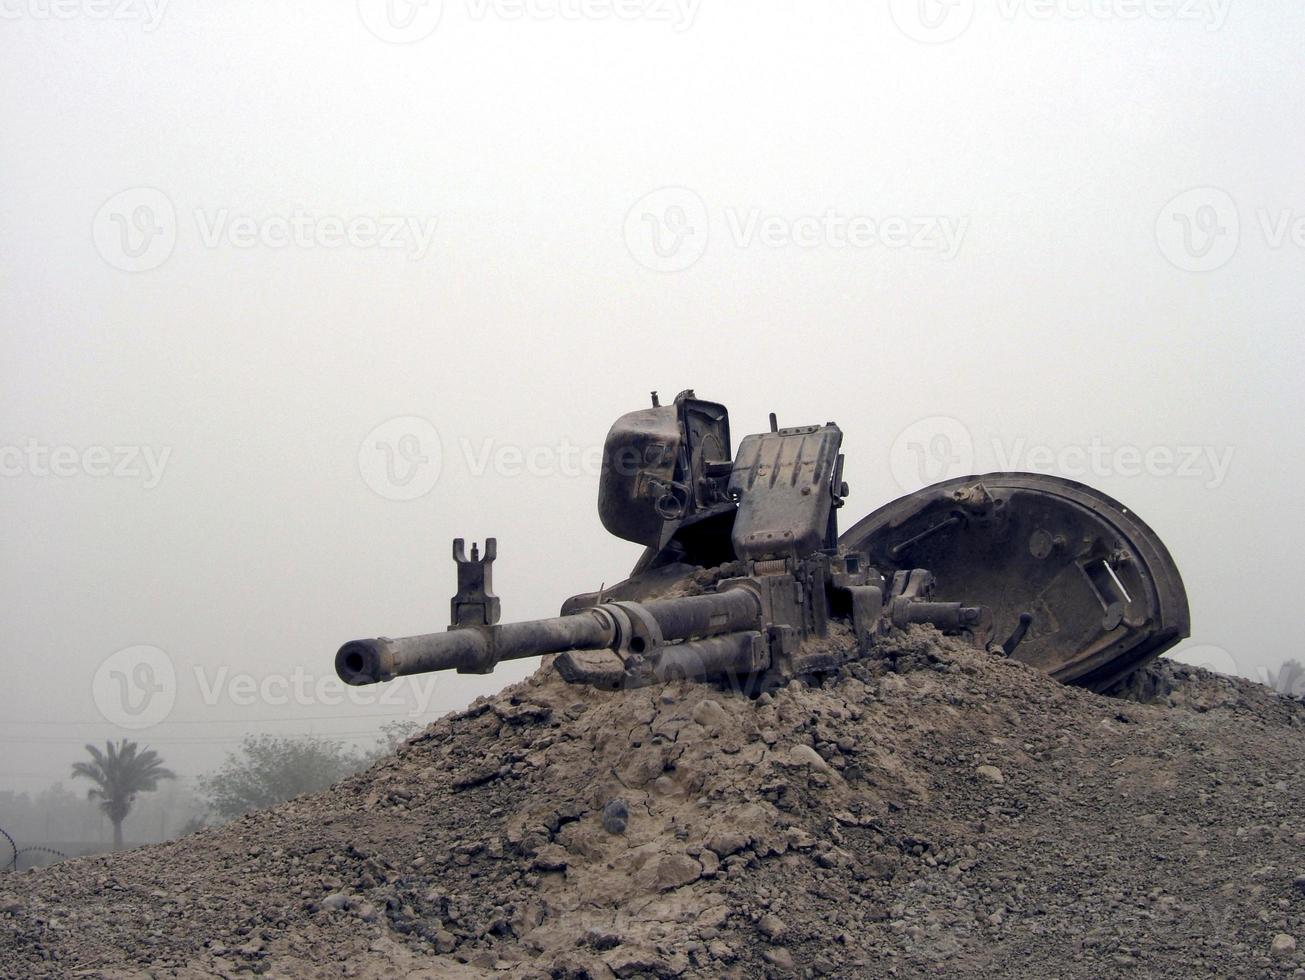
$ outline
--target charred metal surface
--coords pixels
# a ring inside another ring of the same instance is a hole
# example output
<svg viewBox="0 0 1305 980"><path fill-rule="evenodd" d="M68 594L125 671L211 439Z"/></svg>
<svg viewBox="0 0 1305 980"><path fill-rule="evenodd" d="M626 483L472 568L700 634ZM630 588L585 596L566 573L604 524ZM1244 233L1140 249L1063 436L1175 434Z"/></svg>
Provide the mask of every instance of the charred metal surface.
<svg viewBox="0 0 1305 980"><path fill-rule="evenodd" d="M1031 474L997 473L946 481L879 508L840 537L836 517L844 499L842 433L834 423L781 429L772 413L769 431L744 437L732 458L727 410L686 390L665 406L654 393L651 407L622 416L607 435L599 497L599 518L611 534L646 546L629 579L607 589L570 598L555 618L499 625L499 599L491 592L496 539L467 558L462 538L453 542L458 581L448 632L397 639L381 638L347 642L336 655L337 674L349 684L368 684L432 670L489 673L501 661L558 653L554 665L568 681L605 687L638 686L676 678L737 680L753 690L839 669L844 662L871 655L884 633L922 623L1043 669L1058 679L1102 691L1185 636L1189 628L1187 601L1177 569L1164 546L1141 520L1111 498L1073 481Z"/></svg>

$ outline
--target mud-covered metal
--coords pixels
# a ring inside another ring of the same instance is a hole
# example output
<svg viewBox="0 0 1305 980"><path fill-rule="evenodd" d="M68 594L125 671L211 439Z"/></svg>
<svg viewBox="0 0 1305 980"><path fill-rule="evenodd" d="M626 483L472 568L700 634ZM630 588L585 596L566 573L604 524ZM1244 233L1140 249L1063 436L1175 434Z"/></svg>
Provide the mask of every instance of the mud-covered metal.
<svg viewBox="0 0 1305 980"><path fill-rule="evenodd" d="M990 651L1035 665L1058 679L1102 691L1188 634L1186 595L1172 558L1150 528L1121 504L1080 483L1034 474L998 473L947 481L883 506L839 537L837 517L848 489L843 481L842 431L833 423L781 428L772 414L769 431L745 436L732 457L726 408L684 391L671 403L622 415L607 435L599 497L599 518L611 534L646 546L629 578L613 586L567 599L559 617L501 625L492 583L496 539L467 557L462 539L453 542L458 581L449 631L406 638L351 640L336 653L337 674L349 684L371 684L407 674L444 670L484 674L503 661L555 653L556 669L569 681L606 687L635 686L676 678L731 679L753 692L799 677L830 672L873 651L885 633L925 623Z"/></svg>
<svg viewBox="0 0 1305 980"><path fill-rule="evenodd" d="M1119 502L1086 485L1058 477L1025 473L991 473L945 481L890 503L861 520L840 537L840 548L864 553L872 564L884 571L921 567L931 570L938 590L963 595L991 611L993 633L1010 635L1021 629L1021 616L1030 616L1013 657L1041 668L1061 680L1103 691L1189 634L1190 618L1183 582L1169 551L1145 522Z"/></svg>

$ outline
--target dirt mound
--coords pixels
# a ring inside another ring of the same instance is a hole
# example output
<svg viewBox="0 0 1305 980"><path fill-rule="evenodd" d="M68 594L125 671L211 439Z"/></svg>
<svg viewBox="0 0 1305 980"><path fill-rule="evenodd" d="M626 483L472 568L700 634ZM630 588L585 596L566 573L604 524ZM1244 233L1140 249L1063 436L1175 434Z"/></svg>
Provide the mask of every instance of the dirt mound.
<svg viewBox="0 0 1305 980"><path fill-rule="evenodd" d="M568 686L549 670L435 723L389 759L329 790L169 844L0 879L0 975L207 976L258 972L293 977L383 976L536 978L902 976L1081 977L1305 976L1305 706L1262 687L1164 663L1137 680L1127 701L1089 694L919 630L821 687L796 684L754 701L707 686L682 684L612 694Z"/></svg>

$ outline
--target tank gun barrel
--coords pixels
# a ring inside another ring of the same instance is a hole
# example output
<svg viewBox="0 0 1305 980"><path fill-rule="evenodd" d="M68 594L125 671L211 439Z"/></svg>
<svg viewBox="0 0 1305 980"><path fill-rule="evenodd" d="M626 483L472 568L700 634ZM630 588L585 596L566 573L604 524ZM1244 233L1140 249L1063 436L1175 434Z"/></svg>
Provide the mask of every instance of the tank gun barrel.
<svg viewBox="0 0 1305 980"><path fill-rule="evenodd" d="M384 638L353 640L341 647L334 661L339 678L351 685L373 684L404 675L454 669L461 673L488 673L502 661L562 652L607 649L641 657L666 642L707 638L761 628L761 602L753 590L742 587L711 594L648 601L605 603L565 616L513 623L457 626L444 632L396 639Z"/></svg>

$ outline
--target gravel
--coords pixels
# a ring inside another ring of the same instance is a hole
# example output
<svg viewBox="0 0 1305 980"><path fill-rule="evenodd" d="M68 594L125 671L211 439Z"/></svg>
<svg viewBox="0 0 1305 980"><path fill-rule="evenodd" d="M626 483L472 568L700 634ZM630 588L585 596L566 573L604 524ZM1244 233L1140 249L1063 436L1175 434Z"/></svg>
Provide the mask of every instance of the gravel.
<svg viewBox="0 0 1305 980"><path fill-rule="evenodd" d="M753 701L710 686L678 683L613 694L566 685L548 670L434 723L386 760L330 789L170 843L0 877L0 977L212 976L517 978L706 977L1207 977L1305 978L1297 938L1305 936L1305 705L1257 685L1162 661L1115 699L1061 686L1039 673L917 629L820 687L797 683Z"/></svg>

